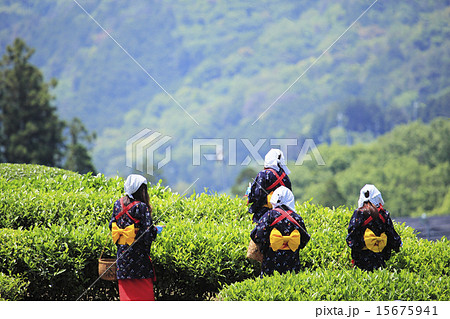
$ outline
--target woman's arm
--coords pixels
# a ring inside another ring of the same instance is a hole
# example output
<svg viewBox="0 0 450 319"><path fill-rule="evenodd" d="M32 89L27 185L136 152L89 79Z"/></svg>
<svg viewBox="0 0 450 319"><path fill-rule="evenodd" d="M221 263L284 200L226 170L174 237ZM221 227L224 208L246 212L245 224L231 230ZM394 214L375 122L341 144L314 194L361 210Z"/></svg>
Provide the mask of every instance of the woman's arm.
<svg viewBox="0 0 450 319"><path fill-rule="evenodd" d="M391 220L389 212L386 211L386 215L385 215L387 227L388 227L388 244L390 248L397 252L398 252L402 244L401 238L395 230L392 220Z"/></svg>
<svg viewBox="0 0 450 319"><path fill-rule="evenodd" d="M113 208L113 212L110 219L109 226L110 231L112 228L112 223L116 221L115 218L120 211L121 209L120 200L117 200L114 204Z"/></svg>
<svg viewBox="0 0 450 319"><path fill-rule="evenodd" d="M264 246L268 246L269 244L269 237L271 228L270 225L273 220L273 218L271 218L270 211L267 212L267 213L263 215L251 233L250 236L254 242L260 245Z"/></svg>
<svg viewBox="0 0 450 319"><path fill-rule="evenodd" d="M156 239L157 233L157 229L153 223L152 217L148 207L145 203L141 202L137 205L137 207L138 215L141 216L139 225L137 226L143 230L141 231L145 231L145 232L142 239L147 244L145 245L150 246L152 242Z"/></svg>
<svg viewBox="0 0 450 319"><path fill-rule="evenodd" d="M361 226L364 221L363 214L363 213L358 210L355 210L353 214L349 223L348 230L348 234L346 238L346 241L348 245L351 249L355 249L360 250L364 247L365 243L363 242Z"/></svg>

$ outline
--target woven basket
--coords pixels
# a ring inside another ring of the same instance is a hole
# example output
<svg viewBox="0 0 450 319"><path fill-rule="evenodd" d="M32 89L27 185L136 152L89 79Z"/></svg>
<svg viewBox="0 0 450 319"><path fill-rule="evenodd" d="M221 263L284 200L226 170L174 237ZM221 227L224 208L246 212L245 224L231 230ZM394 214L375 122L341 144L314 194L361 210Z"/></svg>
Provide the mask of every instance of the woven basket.
<svg viewBox="0 0 450 319"><path fill-rule="evenodd" d="M101 258L101 256L98 260L98 270L100 278L104 280L113 281L117 280L116 275L117 268L116 263L116 259L114 258Z"/></svg>
<svg viewBox="0 0 450 319"><path fill-rule="evenodd" d="M262 262L263 258L263 255L258 246L253 240L250 240L250 241L247 252L247 258L258 261L258 262Z"/></svg>

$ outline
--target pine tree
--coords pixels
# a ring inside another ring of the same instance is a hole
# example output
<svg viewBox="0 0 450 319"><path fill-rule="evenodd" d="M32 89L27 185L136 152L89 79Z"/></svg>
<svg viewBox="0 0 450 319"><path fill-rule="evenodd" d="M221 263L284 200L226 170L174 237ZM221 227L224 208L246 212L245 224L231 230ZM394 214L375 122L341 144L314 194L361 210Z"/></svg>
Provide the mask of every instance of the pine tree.
<svg viewBox="0 0 450 319"><path fill-rule="evenodd" d="M18 163L31 163L52 166L57 166L61 161L63 154L63 136L64 122L58 119L55 107L50 104L54 98L49 92L49 88L54 88L57 83L53 78L48 84L44 82L42 74L38 68L28 62L35 50L28 47L23 40L16 38L12 46L8 46L5 54L0 62L0 159L5 162Z"/></svg>
<svg viewBox="0 0 450 319"><path fill-rule="evenodd" d="M93 164L87 148L82 142L91 143L95 140L97 134L93 133L89 133L79 118L74 118L69 125L70 143L67 147L67 156L64 168L70 170L83 174L90 172L95 173L95 168Z"/></svg>

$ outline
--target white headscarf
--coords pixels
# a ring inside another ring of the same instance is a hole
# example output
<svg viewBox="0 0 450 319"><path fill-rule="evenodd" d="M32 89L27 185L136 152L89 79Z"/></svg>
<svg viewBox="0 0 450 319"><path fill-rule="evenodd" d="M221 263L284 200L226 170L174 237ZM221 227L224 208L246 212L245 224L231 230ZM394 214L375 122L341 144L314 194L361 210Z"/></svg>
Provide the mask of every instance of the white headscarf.
<svg viewBox="0 0 450 319"><path fill-rule="evenodd" d="M379 205L384 205L384 201L383 200L380 192L374 185L370 184L366 184L360 191L360 196L358 202L358 207L362 207L365 201L369 201L374 205L379 208Z"/></svg>
<svg viewBox="0 0 450 319"><path fill-rule="evenodd" d="M273 193L271 197L270 202L274 208L279 207L282 205L286 206L291 210L295 212L295 201L294 196L291 190L288 188L284 186L279 186Z"/></svg>
<svg viewBox="0 0 450 319"><path fill-rule="evenodd" d="M137 191L142 184L147 184L147 182L146 178L140 175L136 174L132 174L127 177L127 178L124 184L124 190L125 192L129 197L134 199L132 195L133 194Z"/></svg>
<svg viewBox="0 0 450 319"><path fill-rule="evenodd" d="M271 149L265 156L264 163L264 167L267 168L271 168L277 170L275 171L279 171L279 167L281 167L288 176L290 174L290 170L286 167L284 156L281 150L277 149Z"/></svg>

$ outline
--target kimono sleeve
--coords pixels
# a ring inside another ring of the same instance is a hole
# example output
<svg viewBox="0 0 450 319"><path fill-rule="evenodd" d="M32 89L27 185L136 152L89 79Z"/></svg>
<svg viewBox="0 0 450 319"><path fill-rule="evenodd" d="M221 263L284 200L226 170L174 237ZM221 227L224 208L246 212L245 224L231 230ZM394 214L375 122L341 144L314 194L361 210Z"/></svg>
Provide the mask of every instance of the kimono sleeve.
<svg viewBox="0 0 450 319"><path fill-rule="evenodd" d="M294 218L299 224L301 226L300 229L298 229L300 233L300 244L299 248L302 249L304 248L309 241L311 236L310 235L307 231L305 224L302 217L297 214L296 214Z"/></svg>
<svg viewBox="0 0 450 319"><path fill-rule="evenodd" d="M157 230L155 226L153 225L153 221L149 210L146 204L142 203L138 203L138 215L141 216L141 222L140 229L141 227L144 231L147 230L143 235L143 239L146 244L146 245L150 245L156 238L157 234Z"/></svg>
<svg viewBox="0 0 450 319"><path fill-rule="evenodd" d="M360 227L364 221L364 219L361 212L357 210L355 210L350 220L348 228L348 233L346 239L347 245L352 249L360 250L364 247L365 243L364 243L362 238L363 238L362 234L361 227Z"/></svg>
<svg viewBox="0 0 450 319"><path fill-rule="evenodd" d="M252 183L250 192L248 196L248 202L251 203L255 203L260 204L261 200L261 197L265 199L267 195L264 188L265 182L264 175L265 175L263 171L260 171L255 178L254 182Z"/></svg>
<svg viewBox="0 0 450 319"><path fill-rule="evenodd" d="M113 211L109 224L109 228L111 231L112 227L112 223L116 221L115 216L120 212L121 208L120 202L119 200L115 202L113 207Z"/></svg>
<svg viewBox="0 0 450 319"><path fill-rule="evenodd" d="M251 239L257 244L264 246L268 246L269 244L269 238L271 229L270 225L273 221L273 218L271 218L270 211L265 214L261 218L255 227L252 231L250 235Z"/></svg>
<svg viewBox="0 0 450 319"><path fill-rule="evenodd" d="M292 192L292 185L290 179L288 175L287 174L283 180L285 184L285 187L289 188Z"/></svg>
<svg viewBox="0 0 450 319"><path fill-rule="evenodd" d="M393 223L388 212L386 212L386 222L388 229L387 228L388 236L388 242L389 248L395 251L395 252L399 252L402 242L400 237L394 228Z"/></svg>

